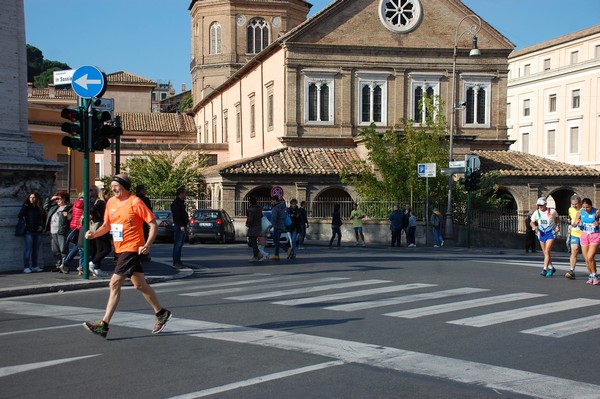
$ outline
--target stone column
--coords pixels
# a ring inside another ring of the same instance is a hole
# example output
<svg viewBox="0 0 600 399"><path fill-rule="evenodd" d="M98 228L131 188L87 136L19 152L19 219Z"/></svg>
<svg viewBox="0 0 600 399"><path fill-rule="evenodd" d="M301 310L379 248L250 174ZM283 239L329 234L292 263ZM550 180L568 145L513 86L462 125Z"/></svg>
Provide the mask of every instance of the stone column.
<svg viewBox="0 0 600 399"><path fill-rule="evenodd" d="M3 28L0 37L0 46L3 50L4 56L0 58L0 131L0 239L4 243L0 250L0 271L22 270L23 239L14 237L14 228L20 208L30 191L36 191L45 199L54 189L55 173L62 168L58 163L44 159L41 145L34 144L28 131L27 73L24 12L23 0L0 0L0 24Z"/></svg>

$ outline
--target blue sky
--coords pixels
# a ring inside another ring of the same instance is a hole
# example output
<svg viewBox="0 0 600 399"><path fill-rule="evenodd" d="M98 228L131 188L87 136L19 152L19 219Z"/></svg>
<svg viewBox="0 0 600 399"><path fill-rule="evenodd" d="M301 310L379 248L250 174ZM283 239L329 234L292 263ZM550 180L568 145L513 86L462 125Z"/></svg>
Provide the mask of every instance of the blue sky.
<svg viewBox="0 0 600 399"><path fill-rule="evenodd" d="M75 68L86 65L98 66L108 73L124 70L159 82L171 81L178 93L182 83L191 88L189 69L191 58L189 0L24 0L27 43L39 48L47 59L64 62ZM600 0L462 0L466 5L515 44L517 49L600 24ZM310 16L321 10L332 1L326 0L309 0L313 5Z"/></svg>

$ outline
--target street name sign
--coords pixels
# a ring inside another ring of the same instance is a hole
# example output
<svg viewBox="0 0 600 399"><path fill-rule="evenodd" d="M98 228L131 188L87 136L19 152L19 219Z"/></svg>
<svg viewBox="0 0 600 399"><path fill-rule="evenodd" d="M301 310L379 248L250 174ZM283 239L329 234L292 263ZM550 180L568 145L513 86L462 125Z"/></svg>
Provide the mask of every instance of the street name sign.
<svg viewBox="0 0 600 399"><path fill-rule="evenodd" d="M75 70L71 69L70 70L66 70L56 71L53 72L53 83L55 86L62 85L67 85L71 84L73 75L75 71Z"/></svg>

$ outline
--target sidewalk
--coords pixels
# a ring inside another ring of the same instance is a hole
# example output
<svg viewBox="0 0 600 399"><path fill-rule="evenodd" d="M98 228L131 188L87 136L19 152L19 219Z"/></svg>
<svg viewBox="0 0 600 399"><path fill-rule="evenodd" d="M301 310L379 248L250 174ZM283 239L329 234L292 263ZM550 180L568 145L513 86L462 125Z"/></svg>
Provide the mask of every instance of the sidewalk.
<svg viewBox="0 0 600 399"><path fill-rule="evenodd" d="M47 268L44 272L27 274L20 272L12 272L0 274L0 298L21 296L34 294L58 292L100 287L108 287L110 279L93 277L85 280L74 271L68 274L52 272ZM147 281L150 283L184 278L192 275L194 271L190 268L174 269L168 264L153 261L142 263ZM131 283L127 280L126 285Z"/></svg>

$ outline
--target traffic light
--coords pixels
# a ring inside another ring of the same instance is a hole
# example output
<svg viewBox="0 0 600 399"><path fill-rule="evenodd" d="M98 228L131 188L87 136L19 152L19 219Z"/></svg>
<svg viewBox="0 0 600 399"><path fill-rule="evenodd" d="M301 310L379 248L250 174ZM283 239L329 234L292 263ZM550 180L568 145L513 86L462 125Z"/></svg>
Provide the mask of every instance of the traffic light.
<svg viewBox="0 0 600 399"><path fill-rule="evenodd" d="M478 170L471 171L468 167L464 178L459 179L460 183L464 185L466 191L470 192L471 191L475 191L480 188L481 176L481 172Z"/></svg>
<svg viewBox="0 0 600 399"><path fill-rule="evenodd" d="M91 151L101 151L109 147L110 143L109 139L113 139L123 134L121 126L113 126L110 122L112 118L110 113L107 111L100 111L92 108L92 136Z"/></svg>
<svg viewBox="0 0 600 399"><path fill-rule="evenodd" d="M79 109L64 108L61 112L61 117L69 120L71 122L64 122L61 127L62 132L68 133L68 136L63 137L61 144L74 150L82 151L84 149L83 140L83 130L84 113Z"/></svg>
<svg viewBox="0 0 600 399"><path fill-rule="evenodd" d="M466 191L470 191L469 187L471 186L471 169L469 168L468 167L465 173L465 176L459 179L460 184L464 185Z"/></svg>
<svg viewBox="0 0 600 399"><path fill-rule="evenodd" d="M474 170L471 175L472 185L472 190L474 191L479 189L480 188L481 178L481 172L478 170Z"/></svg>

